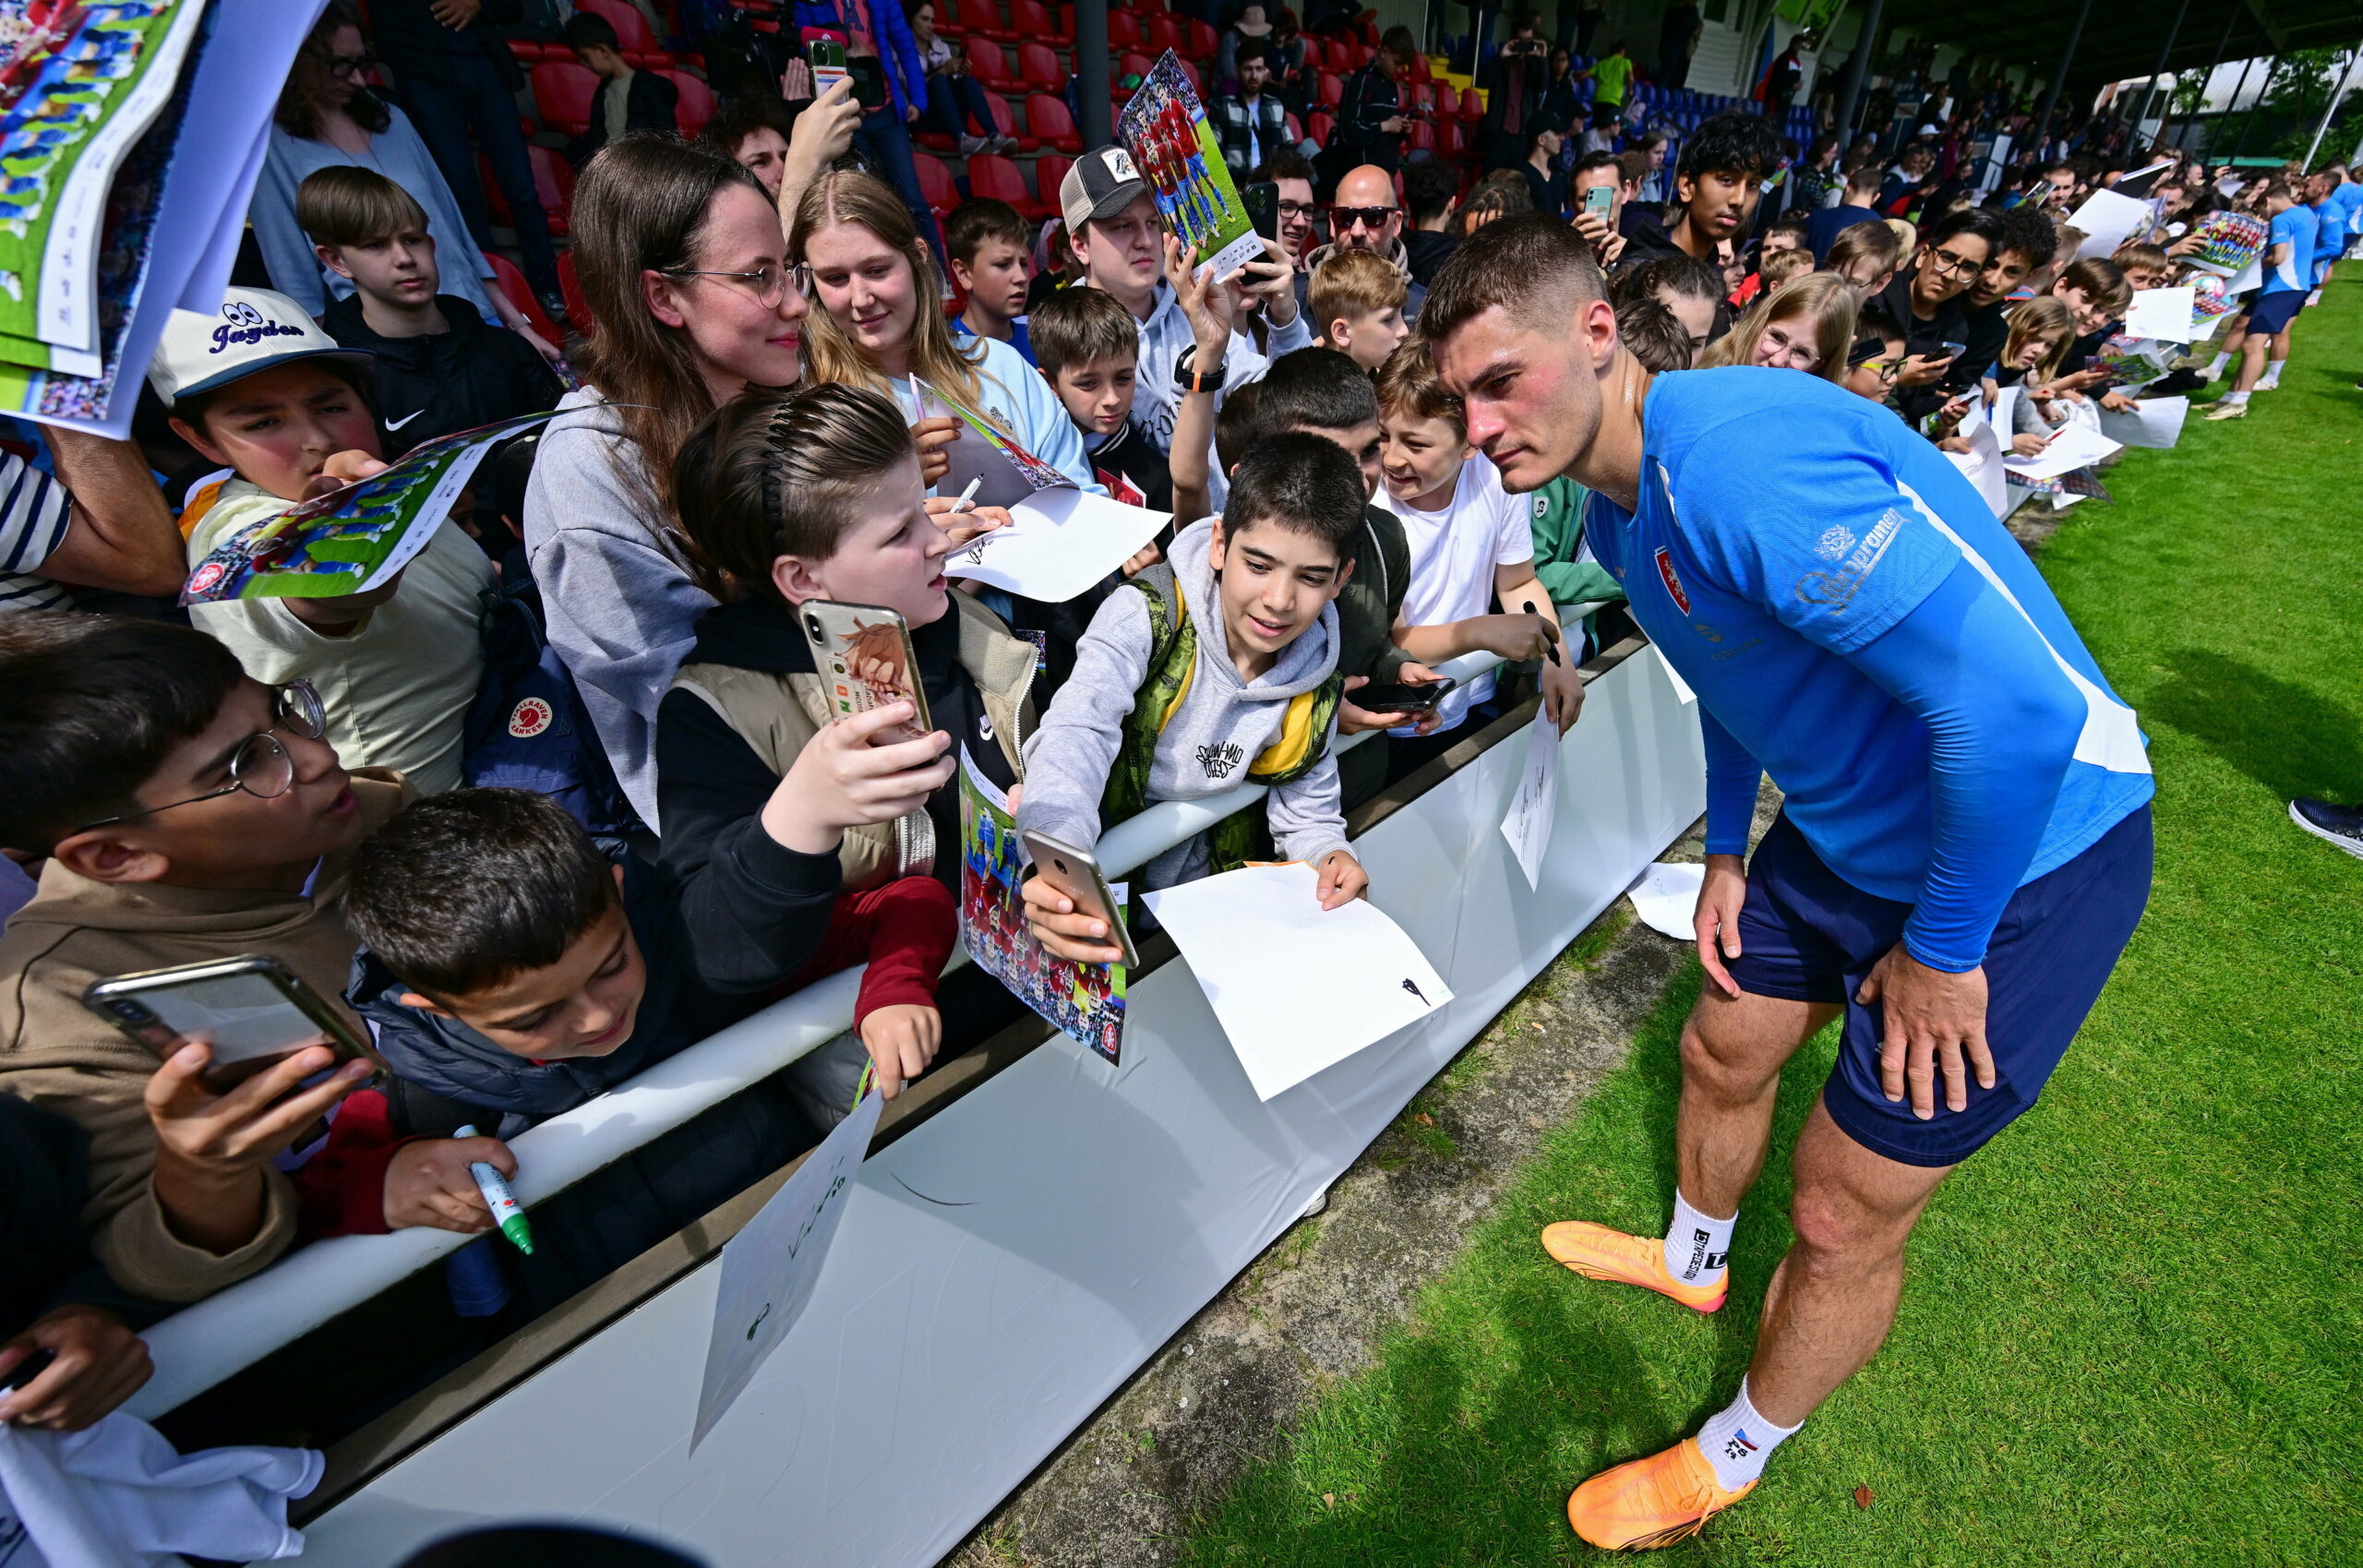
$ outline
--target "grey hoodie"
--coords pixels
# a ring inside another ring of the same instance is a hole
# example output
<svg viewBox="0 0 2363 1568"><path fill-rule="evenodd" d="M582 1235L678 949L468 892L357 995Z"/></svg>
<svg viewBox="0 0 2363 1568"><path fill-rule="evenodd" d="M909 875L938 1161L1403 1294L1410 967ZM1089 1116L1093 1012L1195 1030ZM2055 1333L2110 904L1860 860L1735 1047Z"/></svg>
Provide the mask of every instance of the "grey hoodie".
<svg viewBox="0 0 2363 1568"><path fill-rule="evenodd" d="M1281 652L1273 668L1250 684L1230 661L1208 560L1213 521L1206 519L1176 536L1168 556L1197 632L1197 666L1184 700L1163 731L1148 775L1149 800L1203 799L1248 783L1248 767L1277 736L1290 699L1319 687L1335 668L1338 634L1335 605L1325 606L1317 622ZM1025 784L1018 814L1019 827L1079 845L1094 844L1101 831L1098 808L1134 695L1146 677L1152 648L1148 603L1140 592L1121 589L1108 596L1078 644L1075 667L1026 747ZM1265 806L1273 839L1284 857L1312 863L1347 844L1335 754L1328 750L1304 776L1270 791ZM1210 859L1202 836L1153 860L1134 884L1142 892L1170 886L1205 874Z"/></svg>

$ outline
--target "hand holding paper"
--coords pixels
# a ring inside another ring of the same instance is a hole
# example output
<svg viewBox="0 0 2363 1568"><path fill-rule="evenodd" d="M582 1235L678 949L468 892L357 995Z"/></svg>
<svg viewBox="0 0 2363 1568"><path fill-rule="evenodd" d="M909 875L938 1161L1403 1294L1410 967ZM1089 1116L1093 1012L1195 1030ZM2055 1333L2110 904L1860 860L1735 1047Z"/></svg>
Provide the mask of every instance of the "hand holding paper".
<svg viewBox="0 0 2363 1568"><path fill-rule="evenodd" d="M1042 490L1009 508L1009 526L975 537L947 558L944 569L948 576L968 578L1047 604L1072 600L1116 570L1151 541L1170 520L1170 514L1132 507L1070 487Z"/></svg>

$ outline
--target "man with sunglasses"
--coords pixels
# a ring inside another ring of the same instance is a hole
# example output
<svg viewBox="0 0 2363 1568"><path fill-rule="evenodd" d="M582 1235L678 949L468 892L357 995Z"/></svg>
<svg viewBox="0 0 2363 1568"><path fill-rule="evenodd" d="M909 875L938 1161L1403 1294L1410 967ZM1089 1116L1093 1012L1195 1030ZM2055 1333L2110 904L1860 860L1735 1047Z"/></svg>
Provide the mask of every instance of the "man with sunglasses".
<svg viewBox="0 0 2363 1568"><path fill-rule="evenodd" d="M0 847L45 860L36 893L0 936L0 1090L75 1120L88 1136L90 1186L81 1216L98 1259L123 1287L160 1301L194 1301L264 1267L294 1240L295 1192L273 1161L317 1140L323 1113L370 1076L365 1062L339 1068L328 1047L306 1047L224 1091L204 1080L210 1049L186 1044L163 1063L81 1002L97 979L258 952L278 959L328 1005L337 1009L356 947L341 912L347 856L364 834L390 817L409 792L395 774L349 773L325 738L330 714L308 682L270 687L250 678L225 646L191 628L145 619L35 612L0 619Z"/></svg>
<svg viewBox="0 0 2363 1568"><path fill-rule="evenodd" d="M1348 173L1339 182L1329 211L1331 241L1306 258L1300 279L1301 287L1308 284L1311 274L1333 254L1350 249L1373 253L1394 265L1404 278L1408 293L1403 313L1407 323L1414 325L1427 289L1413 277L1409 256L1402 237L1404 215L1397 197L1393 174L1374 164L1365 164Z"/></svg>
<svg viewBox="0 0 2363 1568"><path fill-rule="evenodd" d="M1969 338L1967 293L2003 243L2002 223L1996 214L1974 207L1948 215L1923 231L1912 267L1901 270L1875 299L1886 307L1906 329L1907 360L1899 377L1896 402L1899 411L1913 420L1934 411L1947 398L1941 387Z"/></svg>

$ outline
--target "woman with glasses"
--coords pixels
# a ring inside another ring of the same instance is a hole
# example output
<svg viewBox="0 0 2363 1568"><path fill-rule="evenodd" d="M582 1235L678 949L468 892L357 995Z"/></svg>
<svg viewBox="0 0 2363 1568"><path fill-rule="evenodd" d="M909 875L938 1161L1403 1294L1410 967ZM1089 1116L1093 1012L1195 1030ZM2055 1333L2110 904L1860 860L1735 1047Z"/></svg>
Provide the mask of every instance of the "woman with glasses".
<svg viewBox="0 0 2363 1568"><path fill-rule="evenodd" d="M648 827L658 827L653 744L656 707L693 640L696 618L715 603L724 587L680 530L672 489L675 457L706 414L750 386L786 387L798 380L807 306L771 199L755 175L716 150L654 133L633 133L606 147L586 168L573 204L578 276L595 329L579 362L586 385L560 403L570 412L546 426L525 497L523 521L527 554L546 607L550 640L571 674L623 791Z"/></svg>
<svg viewBox="0 0 2363 1568"><path fill-rule="evenodd" d="M1969 338L1967 293L2002 242L2002 227L1998 216L1979 208L1947 214L1920 232L1912 262L1877 296L1906 329L1908 355L1900 376L1896 400L1900 411L1914 420L1936 411L1947 399L1940 387Z"/></svg>
<svg viewBox="0 0 2363 1568"><path fill-rule="evenodd" d="M1740 365L1793 369L1834 382L1845 381L1849 349L1855 338L1858 308L1853 288L1833 272L1808 273L1783 283L1750 308L1727 334L1712 342L1699 358L1698 368Z"/></svg>
<svg viewBox="0 0 2363 1568"><path fill-rule="evenodd" d="M352 281L324 268L296 218L296 193L306 177L323 167L348 165L367 168L391 180L412 195L425 210L441 264L441 292L464 297L489 322L524 330L526 319L489 281L495 274L471 235L463 212L410 118L369 90L366 80L376 67L352 0L334 0L300 47L276 109L266 159L247 213L273 289L292 298L317 318L331 300L351 294Z"/></svg>
<svg viewBox="0 0 2363 1568"><path fill-rule="evenodd" d="M891 395L914 425L952 415L963 421L961 427L921 430L921 450L939 449L950 460L948 473L930 473L950 494L965 486L968 476L985 476L977 499L984 505L1010 506L1032 490L965 420L980 420L1087 491L1101 493L1079 433L1050 383L1008 343L983 337L954 338L939 304L944 293L932 257L899 197L882 180L856 171L826 174L806 188L797 204L788 255L809 276L814 308L808 320L810 382L844 384Z"/></svg>

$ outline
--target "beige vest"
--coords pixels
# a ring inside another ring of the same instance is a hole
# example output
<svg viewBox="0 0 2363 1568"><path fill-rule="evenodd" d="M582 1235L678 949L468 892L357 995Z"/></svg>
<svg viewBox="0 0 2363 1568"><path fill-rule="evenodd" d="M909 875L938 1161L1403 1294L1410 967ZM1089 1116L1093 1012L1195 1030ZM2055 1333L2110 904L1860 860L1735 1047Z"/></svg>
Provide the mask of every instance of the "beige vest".
<svg viewBox="0 0 2363 1568"><path fill-rule="evenodd" d="M680 667L672 683L703 700L782 778L829 717L822 682L812 673L785 675L723 664L692 663ZM1022 744L1032 715L1028 695L1039 658L1033 644L1012 634L991 611L957 589L949 597L959 618L958 661L974 681L1013 774L1023 778ZM934 857L933 827L923 808L889 823L858 826L845 833L839 854L845 887L855 892L904 876L930 874Z"/></svg>

